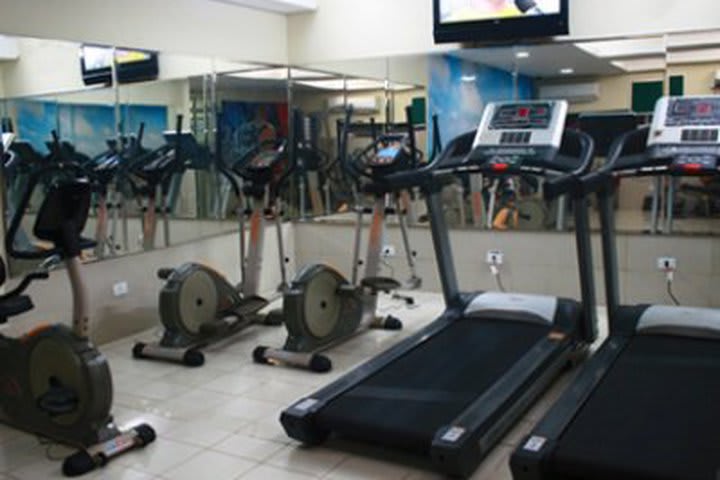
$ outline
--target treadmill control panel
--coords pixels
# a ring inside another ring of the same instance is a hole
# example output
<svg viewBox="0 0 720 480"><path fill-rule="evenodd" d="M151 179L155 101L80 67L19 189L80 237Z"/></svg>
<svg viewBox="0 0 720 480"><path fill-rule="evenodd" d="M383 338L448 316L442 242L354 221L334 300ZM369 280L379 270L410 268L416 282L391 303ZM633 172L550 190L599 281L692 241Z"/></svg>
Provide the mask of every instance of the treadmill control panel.
<svg viewBox="0 0 720 480"><path fill-rule="evenodd" d="M717 159L720 155L720 96L692 96L688 97L663 97L657 103L648 140L648 154L651 159L671 159L670 169L699 174L717 171Z"/></svg>
<svg viewBox="0 0 720 480"><path fill-rule="evenodd" d="M476 134L471 154L467 158L466 163L487 164L491 170L499 172L517 167L527 159L537 159L551 163L559 151L563 136L568 106L566 101L525 101L523 102L505 102L491 103L487 105Z"/></svg>

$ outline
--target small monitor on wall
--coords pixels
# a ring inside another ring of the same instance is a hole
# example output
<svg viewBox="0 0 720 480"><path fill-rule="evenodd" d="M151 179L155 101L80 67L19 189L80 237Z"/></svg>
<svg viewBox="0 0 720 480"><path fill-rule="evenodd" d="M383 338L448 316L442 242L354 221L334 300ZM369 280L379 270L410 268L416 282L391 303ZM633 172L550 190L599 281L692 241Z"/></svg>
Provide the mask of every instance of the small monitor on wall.
<svg viewBox="0 0 720 480"><path fill-rule="evenodd" d="M157 79L159 72L158 54L151 51L117 48L114 51L114 59L117 70L118 83L130 83ZM112 81L113 47L90 45L82 45L81 50L81 64L83 80L86 85L101 84L110 85Z"/></svg>
<svg viewBox="0 0 720 480"><path fill-rule="evenodd" d="M436 43L457 42L476 42L505 41L515 39L527 39L569 34L568 18L569 0L434 0L434 34Z"/></svg>

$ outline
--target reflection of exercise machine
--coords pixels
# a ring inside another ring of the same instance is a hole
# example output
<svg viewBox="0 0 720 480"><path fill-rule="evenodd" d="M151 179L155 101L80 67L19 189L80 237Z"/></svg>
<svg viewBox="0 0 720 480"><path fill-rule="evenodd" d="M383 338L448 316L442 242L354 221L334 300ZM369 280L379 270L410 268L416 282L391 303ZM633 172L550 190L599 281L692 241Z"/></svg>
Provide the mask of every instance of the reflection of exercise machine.
<svg viewBox="0 0 720 480"><path fill-rule="evenodd" d="M359 255L363 224L363 208L358 209L353 259L352 282L348 280L335 269L325 264L312 264L304 267L292 282L283 299L283 320L288 330L288 337L282 350L259 346L254 353L254 360L260 363L283 363L320 372L331 370L331 360L319 353L345 340L359 331L361 326L394 330L402 328L402 323L394 316L377 316L378 293L394 291L402 287L401 283L392 278L380 276L385 228L385 218L388 213L396 213L400 219L405 247L412 273L412 287L419 288L420 280L415 273L413 253L409 251L407 230L397 197L398 189L370 189L365 191L373 195L374 202L363 278L358 282ZM347 154L351 115L352 110L348 110L344 124L340 154L345 167L354 179L371 178L378 173L416 167L418 155L411 125L409 134L381 135L351 160ZM395 197L395 209L388 209L386 203L390 195Z"/></svg>
<svg viewBox="0 0 720 480"><path fill-rule="evenodd" d="M73 296L73 315L72 328L59 324L37 328L20 339L0 337L0 363L3 392L0 402L0 420L12 426L81 449L64 461L63 472L70 476L80 475L105 464L111 459L131 449L144 446L155 439L155 433L149 425L139 425L125 432L118 430L109 414L112 403L112 384L110 371L104 356L88 341L88 301L86 288L83 281L79 256L82 249L93 247L93 242L79 237L87 220L92 186L84 179L66 179L81 173L79 167L67 163L42 169L32 175L10 225L6 240L6 249L14 258L33 259L47 259L43 266L49 266L59 255L65 262ZM16 250L14 240L31 197L40 180L55 177L38 212L33 232L38 239L54 244L52 249ZM10 317L32 310L32 300L22 293L32 281L48 277L47 267L30 274L14 290L0 297L0 323L6 323ZM0 283L5 281L5 268L0 260Z"/></svg>
<svg viewBox="0 0 720 480"><path fill-rule="evenodd" d="M262 317L257 313L270 302L259 295L259 287L264 243L265 217L271 208L266 203L275 171L286 158L285 143L282 142L273 149L258 148L246 154L247 159L235 167L234 171L244 178L243 193L252 199L253 205L250 215L249 247L245 253L245 211L239 210L240 239L241 283L237 288L221 274L210 267L196 263L186 263L177 268L163 268L157 275L166 282L160 294L159 310L164 331L161 341L155 344L137 343L133 349L134 357L179 362L189 366L201 366L204 362L204 356L201 350L209 345L228 338L253 324L277 325L277 318L272 316ZM239 199L241 190L233 176L221 168L220 172L224 174ZM280 236L280 221L278 216L277 221Z"/></svg>
<svg viewBox="0 0 720 480"><path fill-rule="evenodd" d="M550 296L495 293L462 293L458 288L448 230L442 215L441 190L446 179L464 170L489 176L505 173L546 175L588 171L592 163L592 140L584 134L564 128L566 102L544 102L488 104L477 132L464 135L448 144L440 157L419 172L390 173L376 179L377 188L405 188L409 185L420 185L426 194L435 251L447 309L439 319L326 387L303 398L281 413L281 422L288 435L308 445L318 445L331 434L343 435L381 447L408 450L429 458L438 469L450 475L468 476L542 393L575 357L583 354L596 335L594 293L588 229L577 229L578 262L581 269L583 303ZM589 214L586 201L575 201L576 223L586 228ZM534 128L526 144L507 137L525 130L532 119Z"/></svg>
<svg viewBox="0 0 720 480"><path fill-rule="evenodd" d="M603 168L579 180L586 192L597 192L602 230L603 261L610 334L565 392L512 456L511 467L515 480L602 479L643 479L696 480L717 478L720 455L720 414L716 400L720 395L720 312L716 309L650 305L621 305L613 203L618 179L651 176L720 176L720 97L666 97L658 101L652 125L626 134L619 138Z"/></svg>
<svg viewBox="0 0 720 480"><path fill-rule="evenodd" d="M142 144L144 129L144 124L141 124L137 136L124 136L107 140L108 149L88 162L83 166L89 170L97 187L95 212L96 216L96 224L95 239L97 243L96 250L96 256L102 259L108 254L114 257L121 248L127 252L128 248L127 214L124 196L127 184L127 171L128 165L133 164L136 158L147 153ZM117 243L117 224L121 213L122 215L123 241L122 245ZM112 219L108 218L112 211Z"/></svg>

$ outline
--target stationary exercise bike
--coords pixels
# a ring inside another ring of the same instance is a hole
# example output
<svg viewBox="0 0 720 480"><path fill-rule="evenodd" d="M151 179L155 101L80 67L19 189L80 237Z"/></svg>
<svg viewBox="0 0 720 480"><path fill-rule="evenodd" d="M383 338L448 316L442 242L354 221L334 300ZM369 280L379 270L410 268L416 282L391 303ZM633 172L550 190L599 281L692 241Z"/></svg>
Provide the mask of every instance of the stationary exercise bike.
<svg viewBox="0 0 720 480"><path fill-rule="evenodd" d="M364 276L358 283L359 254L364 208L358 208L353 261L352 281L348 281L340 272L328 265L316 264L305 266L297 275L284 295L282 315L288 334L284 347L280 349L260 346L254 350L253 357L256 362L264 364L284 364L319 372L328 372L332 367L332 361L321 352L347 339L359 331L361 326L390 330L400 330L403 322L392 316L377 316L378 296L380 292L390 293L404 286L393 278L380 276L386 214L398 214L411 274L408 288L419 288L421 282L415 271L414 252L410 252L406 223L399 205L398 192L387 190L367 191L374 197ZM349 159L347 153L351 114L351 108L347 113L343 128L340 153L345 168L352 177L359 181L362 177L372 177L376 171L385 171L417 164L418 156L411 121L409 134L387 134L374 139L371 145ZM388 208L388 197L394 197L396 207Z"/></svg>
<svg viewBox="0 0 720 480"><path fill-rule="evenodd" d="M188 366L200 366L204 364L204 356L201 349L229 337L254 324L278 326L282 319L274 315L261 316L257 313L272 301L259 295L266 216L274 215L279 235L281 235L281 223L280 214L271 208L271 199L277 196L270 186L277 172L287 158L285 141L273 141L272 145L266 142L245 154L243 159L232 165L233 171L243 179L242 194L251 201L252 207L245 210L238 209L241 268L241 283L237 287L231 283L219 272L205 265L194 263L187 263L175 268L163 268L158 271L159 278L167 281L160 293L159 309L164 331L161 341L153 344L137 343L133 348L134 358L155 359L182 363ZM225 176L239 200L241 189L235 177L223 167L224 162L218 162L219 171ZM249 214L250 220L249 245L246 249L245 231L245 217ZM278 182L283 182L291 168L287 165ZM280 262L285 284L284 262Z"/></svg>
<svg viewBox="0 0 720 480"><path fill-rule="evenodd" d="M88 340L88 298L81 272L80 251L94 246L94 242L81 238L80 234L86 224L91 198L91 187L79 166L69 163L59 163L41 169L31 175L19 205L13 216L5 242L6 248L12 257L24 259L46 259L38 270L26 276L16 288L0 297L0 323L6 323L10 317L30 311L33 307L32 299L23 293L33 280L48 278L49 267L63 260L67 270L73 297L73 312L72 327L56 324L37 328L19 338L0 336L0 420L13 427L80 449L65 459L62 469L66 476L78 476L106 464L110 459L137 447L142 447L155 440L155 431L147 424L138 425L125 432L116 427L110 414L113 392L111 375L106 359ZM37 215L33 231L36 237L53 245L50 249L15 250L15 238L20 229L23 215L37 186L49 177L52 181ZM0 258L0 285L6 280L5 265Z"/></svg>

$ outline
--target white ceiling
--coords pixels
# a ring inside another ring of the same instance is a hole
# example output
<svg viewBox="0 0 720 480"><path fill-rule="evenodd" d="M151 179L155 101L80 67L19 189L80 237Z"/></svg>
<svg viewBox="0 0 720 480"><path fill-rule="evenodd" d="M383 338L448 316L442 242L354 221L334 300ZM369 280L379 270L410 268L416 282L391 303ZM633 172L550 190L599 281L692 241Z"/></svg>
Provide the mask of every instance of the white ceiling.
<svg viewBox="0 0 720 480"><path fill-rule="evenodd" d="M212 0L225 3L262 10L286 14L290 14L314 11L317 9L317 0Z"/></svg>
<svg viewBox="0 0 720 480"><path fill-rule="evenodd" d="M501 47L461 50L452 53L452 55L466 60L491 66L513 72L516 62L520 73L531 77L549 78L561 76L560 71L566 68L573 68L575 76L593 76L619 74L624 71L611 63L610 59L597 57L589 53L573 44L554 44L550 45L539 45L523 47ZM529 58L516 58L516 51L528 52Z"/></svg>

